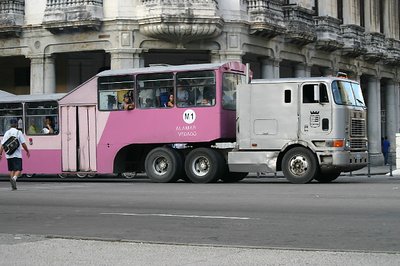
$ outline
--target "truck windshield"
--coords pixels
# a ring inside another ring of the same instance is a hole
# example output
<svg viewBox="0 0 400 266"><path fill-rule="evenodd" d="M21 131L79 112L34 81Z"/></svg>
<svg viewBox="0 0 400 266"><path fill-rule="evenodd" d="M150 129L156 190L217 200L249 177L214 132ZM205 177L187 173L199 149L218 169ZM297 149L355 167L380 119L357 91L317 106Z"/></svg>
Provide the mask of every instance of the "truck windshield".
<svg viewBox="0 0 400 266"><path fill-rule="evenodd" d="M335 80L337 81L333 81L332 86L332 90L334 99L336 104L345 105L349 105L360 106L365 107L365 102L362 93L361 88L359 84L345 81Z"/></svg>

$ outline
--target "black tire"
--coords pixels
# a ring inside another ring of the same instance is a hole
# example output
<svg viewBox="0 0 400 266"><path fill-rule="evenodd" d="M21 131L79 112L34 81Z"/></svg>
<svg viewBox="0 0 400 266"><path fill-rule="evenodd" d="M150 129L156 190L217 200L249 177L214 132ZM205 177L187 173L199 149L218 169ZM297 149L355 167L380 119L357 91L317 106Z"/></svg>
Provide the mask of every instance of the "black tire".
<svg viewBox="0 0 400 266"><path fill-rule="evenodd" d="M228 171L221 179L223 182L228 183L232 183L237 182L243 180L246 176L247 178L248 173L246 172L230 172Z"/></svg>
<svg viewBox="0 0 400 266"><path fill-rule="evenodd" d="M182 168L182 162L181 158L178 153L174 149L165 147L158 147L150 151L145 160L145 168L147 176L154 182L161 183L175 182L180 178L179 174Z"/></svg>
<svg viewBox="0 0 400 266"><path fill-rule="evenodd" d="M321 183L329 183L335 180L340 176L341 172L329 172L331 173L326 173L317 175L314 179Z"/></svg>
<svg viewBox="0 0 400 266"><path fill-rule="evenodd" d="M216 182L223 175L225 167L225 163L224 159L221 154L214 150L209 148L198 148L191 151L187 156L185 160L185 171L188 178L194 183L207 183Z"/></svg>
<svg viewBox="0 0 400 266"><path fill-rule="evenodd" d="M284 156L282 162L282 170L284 175L289 182L296 184L304 184L309 182L313 180L319 173L319 167L317 159L315 155L309 150L305 148L301 147L297 147L288 151Z"/></svg>

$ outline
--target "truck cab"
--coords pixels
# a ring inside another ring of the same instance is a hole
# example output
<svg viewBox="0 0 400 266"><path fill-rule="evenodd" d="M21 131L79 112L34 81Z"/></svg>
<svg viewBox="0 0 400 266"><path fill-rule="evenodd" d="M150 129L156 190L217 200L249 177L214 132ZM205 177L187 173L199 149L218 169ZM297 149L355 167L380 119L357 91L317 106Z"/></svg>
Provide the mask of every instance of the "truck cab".
<svg viewBox="0 0 400 266"><path fill-rule="evenodd" d="M366 108L359 83L345 78L328 77L302 78L267 80L254 80L249 84L243 84L238 86L237 125L237 131L236 148L228 154L228 162L230 171L237 172L243 171L254 172L274 172L282 170L286 178L292 183L307 183L314 179L320 182L329 182L337 178L341 172L345 172L357 170L366 166L368 162L367 145L367 117Z"/></svg>

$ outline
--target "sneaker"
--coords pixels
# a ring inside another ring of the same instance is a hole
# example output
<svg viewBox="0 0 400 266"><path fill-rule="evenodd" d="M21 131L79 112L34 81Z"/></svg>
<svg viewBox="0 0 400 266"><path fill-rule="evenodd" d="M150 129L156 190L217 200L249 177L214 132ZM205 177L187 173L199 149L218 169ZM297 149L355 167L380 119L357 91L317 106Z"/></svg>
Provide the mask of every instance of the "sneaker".
<svg viewBox="0 0 400 266"><path fill-rule="evenodd" d="M12 190L17 190L16 179L12 178L10 178L11 186L12 186Z"/></svg>

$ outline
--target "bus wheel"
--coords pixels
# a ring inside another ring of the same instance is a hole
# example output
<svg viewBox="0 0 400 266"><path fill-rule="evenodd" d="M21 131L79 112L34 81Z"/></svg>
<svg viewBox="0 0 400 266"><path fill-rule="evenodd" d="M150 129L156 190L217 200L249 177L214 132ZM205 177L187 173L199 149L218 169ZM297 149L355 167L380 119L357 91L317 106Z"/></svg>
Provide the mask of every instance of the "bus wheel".
<svg viewBox="0 0 400 266"><path fill-rule="evenodd" d="M339 177L341 173L342 172L329 172L331 173L326 173L317 175L314 179L321 183L329 183L333 181Z"/></svg>
<svg viewBox="0 0 400 266"><path fill-rule="evenodd" d="M180 178L179 173L182 166L182 161L177 151L170 148L164 147L160 147L154 149L150 151L145 160L145 168L147 176L154 182L162 183L173 182L177 181Z"/></svg>
<svg viewBox="0 0 400 266"><path fill-rule="evenodd" d="M137 173L135 172L125 172L121 174L122 176L123 177L127 179L131 179L136 177L137 175Z"/></svg>
<svg viewBox="0 0 400 266"><path fill-rule="evenodd" d="M185 163L185 170L188 177L192 182L197 183L205 183L216 182L223 173L225 168L224 157L216 151L212 149L206 148L197 148L189 153L186 158Z"/></svg>
<svg viewBox="0 0 400 266"><path fill-rule="evenodd" d="M227 172L221 179L223 182L228 183L232 183L237 182L243 180L246 176L247 178L248 173L246 172Z"/></svg>
<svg viewBox="0 0 400 266"><path fill-rule="evenodd" d="M69 177L68 176L68 174L60 173L62 174L58 174L58 177L63 178Z"/></svg>
<svg viewBox="0 0 400 266"><path fill-rule="evenodd" d="M87 177L87 173L76 173L76 176L80 178L84 178Z"/></svg>
<svg viewBox="0 0 400 266"><path fill-rule="evenodd" d="M288 151L284 156L282 162L282 169L283 173L287 180L292 183L299 184L304 184L309 182L317 176L318 172L318 164L317 159L311 151L305 148L301 147L297 147Z"/></svg>

